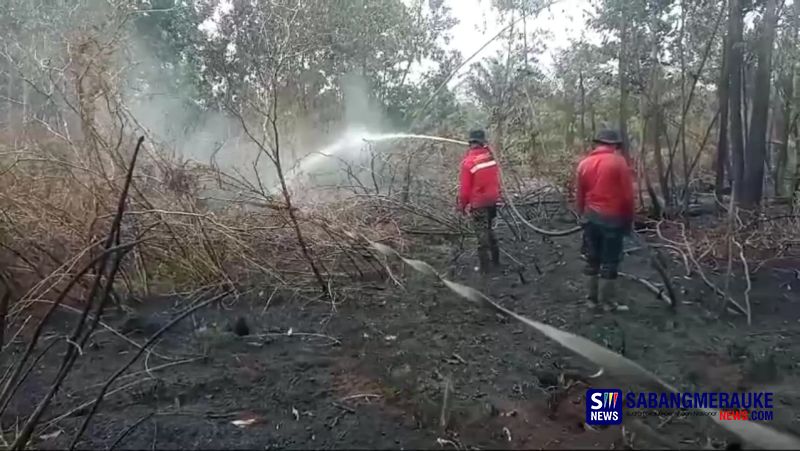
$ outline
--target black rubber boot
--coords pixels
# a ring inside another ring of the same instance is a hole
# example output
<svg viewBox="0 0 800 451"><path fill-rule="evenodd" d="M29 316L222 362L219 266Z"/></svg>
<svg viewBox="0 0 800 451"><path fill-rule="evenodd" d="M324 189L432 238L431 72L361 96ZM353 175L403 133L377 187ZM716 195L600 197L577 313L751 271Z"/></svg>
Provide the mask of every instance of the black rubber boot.
<svg viewBox="0 0 800 451"><path fill-rule="evenodd" d="M485 275L489 273L491 269L491 262L489 252L484 246L479 246L478 251L479 269L481 273Z"/></svg>
<svg viewBox="0 0 800 451"><path fill-rule="evenodd" d="M590 308L597 308L598 304L599 284L599 279L597 275L587 275L587 294L586 298L587 304Z"/></svg>
<svg viewBox="0 0 800 451"><path fill-rule="evenodd" d="M603 310L610 312L611 311L627 311L628 307L617 302L617 278L613 279L601 279L599 290L599 300Z"/></svg>
<svg viewBox="0 0 800 451"><path fill-rule="evenodd" d="M599 284L599 301L604 311L612 311L615 304L616 290L616 279L607 279L603 278Z"/></svg>
<svg viewBox="0 0 800 451"><path fill-rule="evenodd" d="M492 242L491 245L491 260L492 264L496 267L500 267L500 251L498 246L496 242Z"/></svg>
<svg viewBox="0 0 800 451"><path fill-rule="evenodd" d="M492 254L492 264L496 267L500 266L500 248L497 244L497 237L494 236L494 231L490 229L487 238L489 242L489 250Z"/></svg>

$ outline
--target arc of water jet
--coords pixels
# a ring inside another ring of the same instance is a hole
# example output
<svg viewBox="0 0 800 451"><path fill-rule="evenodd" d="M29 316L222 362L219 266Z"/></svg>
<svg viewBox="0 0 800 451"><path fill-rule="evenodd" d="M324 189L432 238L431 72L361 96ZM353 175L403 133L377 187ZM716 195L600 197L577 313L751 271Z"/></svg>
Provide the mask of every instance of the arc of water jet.
<svg viewBox="0 0 800 451"><path fill-rule="evenodd" d="M305 170L311 169L321 162L326 157L333 157L343 149L356 145L360 142L376 142L397 139L418 139L442 142L463 145L468 145L466 141L428 135L399 133L374 134L365 132L361 133L357 133L349 132L334 143L318 151L312 152L300 160L296 166L285 174L286 184L291 184L293 180ZM275 191L279 190L281 186L277 185L272 189Z"/></svg>
<svg viewBox="0 0 800 451"><path fill-rule="evenodd" d="M426 135L415 134L396 133L392 134L374 135L369 135L362 137L363 141L367 142L391 140L392 139L419 139L443 142L445 142L462 145L468 145L468 143L464 141L448 138Z"/></svg>

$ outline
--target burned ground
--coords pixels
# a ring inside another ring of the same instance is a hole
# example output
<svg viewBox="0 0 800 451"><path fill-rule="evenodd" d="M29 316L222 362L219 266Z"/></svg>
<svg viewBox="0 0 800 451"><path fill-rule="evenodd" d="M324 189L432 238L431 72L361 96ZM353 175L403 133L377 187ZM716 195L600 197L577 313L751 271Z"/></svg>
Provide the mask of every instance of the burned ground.
<svg viewBox="0 0 800 451"><path fill-rule="evenodd" d="M162 357L151 355L129 371L136 373L118 380L85 435L80 447L107 448L132 428L115 446L133 449L419 448L616 449L632 445L618 426L594 430L583 425L586 377L598 369L529 328L461 299L431 279L406 270L400 287L390 283L366 286L332 308L328 301L303 302L276 295L267 287L197 313L180 323L154 348ZM507 258L505 273L484 281L473 272L474 254L463 253L452 266L453 245L432 238L410 249L408 255L425 260L462 283L478 288L516 312L578 334L614 349L682 389L770 390L776 392L775 428L800 433L795 407L800 400L797 387L800 321L800 281L794 271L778 264L762 268L752 280L753 325L748 328L742 316L726 315L718 319L719 300L700 282L682 277L683 267L676 262L670 268L681 298L676 313L635 281L621 280L620 291L631 311L600 315L584 309L577 236L549 239L534 237L518 242L506 227L500 227L501 246L525 268ZM97 333L58 397L33 445L42 448L64 447L88 412L82 405L93 399L105 379L132 355L135 349L106 330ZM706 419L687 417L649 423L661 434L683 447L720 446L732 439ZM30 411L52 379L63 349L60 344L41 361L6 413L5 424ZM160 325L186 305L183 298L147 299L139 313ZM623 262L623 271L654 281L659 281L642 252L633 252ZM227 325L240 315L248 320L251 335L240 337L227 331ZM657 445L638 433L631 443L637 448ZM146 335L130 327L128 335L142 343ZM617 386L613 379L601 379L592 385ZM76 318L63 311L63 328ZM742 281L735 281L733 292L742 292Z"/></svg>

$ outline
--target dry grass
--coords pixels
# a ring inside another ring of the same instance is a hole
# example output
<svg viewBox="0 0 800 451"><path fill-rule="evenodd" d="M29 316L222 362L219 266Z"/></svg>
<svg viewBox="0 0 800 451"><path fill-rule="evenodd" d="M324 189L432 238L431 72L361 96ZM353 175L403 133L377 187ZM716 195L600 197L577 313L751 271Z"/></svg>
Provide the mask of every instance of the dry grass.
<svg viewBox="0 0 800 451"><path fill-rule="evenodd" d="M49 300L75 272L100 252L98 244L109 231L136 136L145 132L128 109L121 91L125 69L119 58L124 52L124 23L131 17L122 13L98 30L72 33L66 38L60 72L41 67L20 75L40 93L54 92L49 101L58 106L60 120L47 122L29 117L0 131L0 259L15 284L15 300ZM303 256L283 198L276 198L238 174L227 174L214 167L183 161L148 138L135 168L119 237L120 242L142 241L125 259L114 290L142 297L155 293L181 292L225 282L238 286L253 281L301 294L306 292L311 276L307 257ZM342 203L324 208L293 210L316 264L320 266L330 292L344 278L382 276L383 268L363 245L345 239L336 229L356 228L378 239L390 238L399 245L397 228L385 226L362 205ZM93 275L85 275L70 295L72 303L84 303ZM30 303L21 301L11 308L17 314ZM211 197L224 193L226 200L217 202Z"/></svg>
<svg viewBox="0 0 800 451"><path fill-rule="evenodd" d="M286 218L286 210L277 202L265 197L259 206L236 200L214 206L204 199L202 187L218 177L209 167L193 166L147 157L136 174L130 201L123 222L122 240L145 239L126 263L123 276L127 290L138 294L156 291L185 290L222 281L240 282L254 278L273 284L301 287L308 275ZM0 206L2 210L2 259L29 297L47 297L59 284L36 285L43 277L58 280L69 273L69 267L88 261L93 254L92 245L109 226L119 188L116 180L100 167L63 148L51 145L46 148L30 138L22 148L9 152L6 144L0 163L4 169L0 184ZM373 272L362 251L354 243L343 243L330 226L336 225L368 230L371 225L363 207L339 205L335 209L297 212L315 255L327 270L326 274L333 279L356 274L355 263L363 273ZM397 230L386 226L375 229L375 238L390 238Z"/></svg>
<svg viewBox="0 0 800 451"><path fill-rule="evenodd" d="M765 265L780 259L800 259L800 220L800 216L787 212L784 207L770 207L758 216L749 215L748 219L739 211L734 215L732 227L724 220L709 223L707 220L687 226L677 221L662 221L657 224L661 237L670 244L684 247L691 246L699 261L713 269L721 269L728 260L730 252L727 239L731 236L742 246L744 255L750 263L752 272ZM738 258L739 250L735 249L734 258Z"/></svg>

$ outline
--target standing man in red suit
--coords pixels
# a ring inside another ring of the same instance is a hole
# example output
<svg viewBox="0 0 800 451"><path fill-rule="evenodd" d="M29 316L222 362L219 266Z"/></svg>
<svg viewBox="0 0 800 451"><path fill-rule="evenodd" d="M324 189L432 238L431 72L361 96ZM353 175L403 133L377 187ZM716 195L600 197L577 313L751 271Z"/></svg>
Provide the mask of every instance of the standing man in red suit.
<svg viewBox="0 0 800 451"><path fill-rule="evenodd" d="M474 130L469 133L469 148L460 165L460 185L458 199L458 208L460 212L472 217L479 243L478 247L479 267L482 273L487 274L491 267L499 267L499 250L497 241L493 231L493 223L497 213L497 206L500 200L500 184L498 164L486 142L486 133L482 130Z"/></svg>
<svg viewBox="0 0 800 451"><path fill-rule="evenodd" d="M632 231L634 215L634 192L632 171L622 153L623 139L617 130L601 130L594 140L595 148L578 164L576 182L576 208L584 223L583 236L583 249L588 263L583 273L589 277L588 300L592 307L602 306L605 311L616 310L621 307L616 301L616 283L618 275L618 267L622 257L623 238Z"/></svg>

